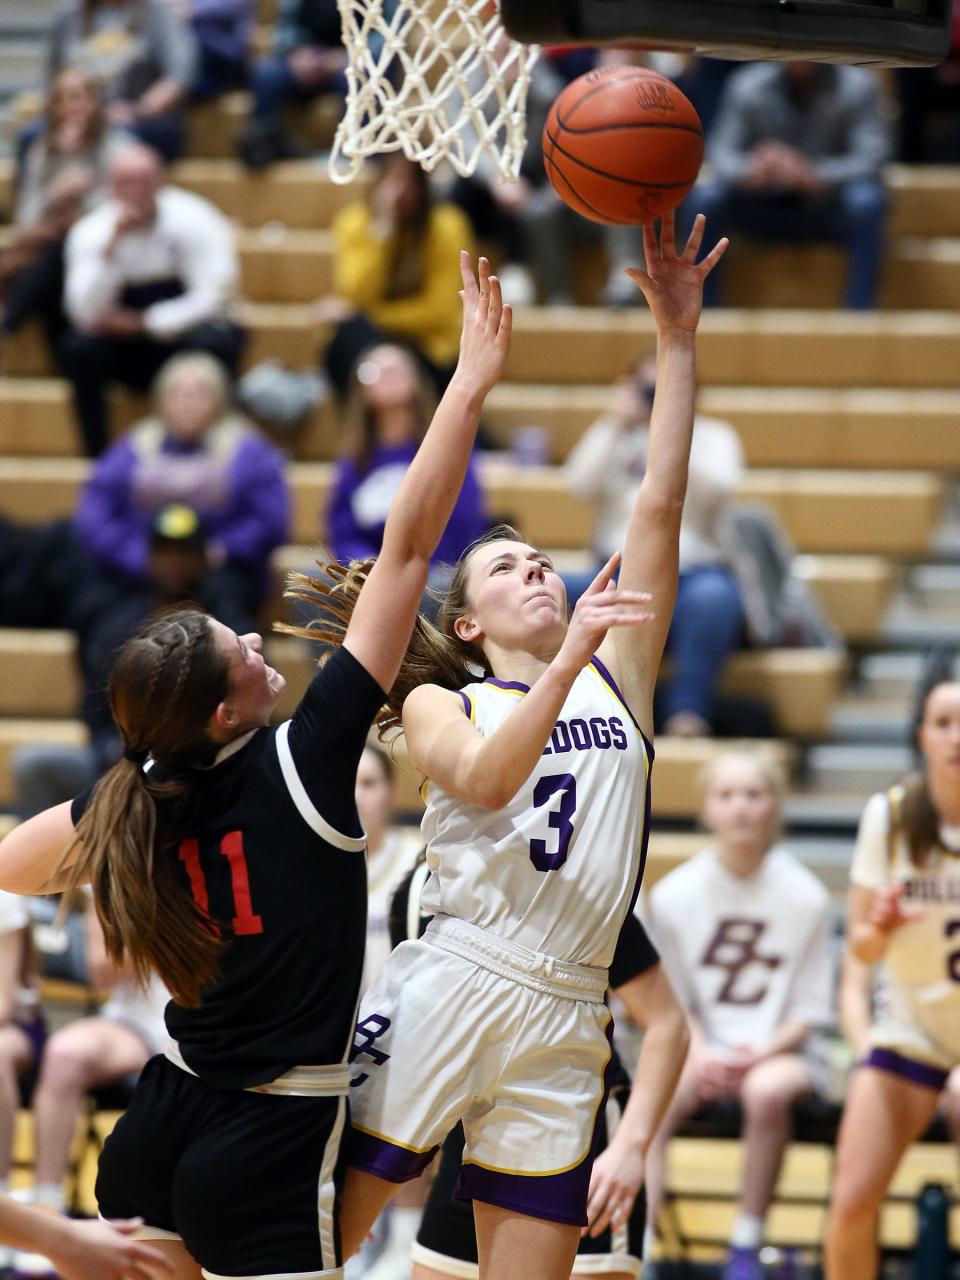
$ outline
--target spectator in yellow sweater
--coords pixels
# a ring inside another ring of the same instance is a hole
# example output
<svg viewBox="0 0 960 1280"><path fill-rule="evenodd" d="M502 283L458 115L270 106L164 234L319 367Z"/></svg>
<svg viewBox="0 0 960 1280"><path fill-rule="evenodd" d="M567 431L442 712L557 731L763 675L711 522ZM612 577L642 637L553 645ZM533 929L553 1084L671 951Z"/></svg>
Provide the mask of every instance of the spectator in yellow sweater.
<svg viewBox="0 0 960 1280"><path fill-rule="evenodd" d="M318 318L337 325L326 355L327 372L341 396L349 385L351 372L362 352L388 339L412 347L442 391L457 360L461 320L459 296L459 250L473 251L471 228L463 212L453 204L433 202L427 173L398 152L383 157L367 199L345 206L332 226L335 240L334 295L318 303Z"/></svg>

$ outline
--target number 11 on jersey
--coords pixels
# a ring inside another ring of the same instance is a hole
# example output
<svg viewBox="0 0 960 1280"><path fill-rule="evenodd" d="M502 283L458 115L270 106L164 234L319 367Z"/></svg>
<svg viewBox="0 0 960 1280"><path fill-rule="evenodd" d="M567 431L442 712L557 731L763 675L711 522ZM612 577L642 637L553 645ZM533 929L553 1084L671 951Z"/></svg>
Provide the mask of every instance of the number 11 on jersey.
<svg viewBox="0 0 960 1280"><path fill-rule="evenodd" d="M229 862L235 914L231 922L234 936L255 935L264 933L262 917L253 911L248 871L244 849L242 831L234 831L224 834L220 844L220 853ZM182 840L179 851L179 858L184 863L190 883L193 898L202 913L209 916L209 894L200 858L199 843L195 837Z"/></svg>

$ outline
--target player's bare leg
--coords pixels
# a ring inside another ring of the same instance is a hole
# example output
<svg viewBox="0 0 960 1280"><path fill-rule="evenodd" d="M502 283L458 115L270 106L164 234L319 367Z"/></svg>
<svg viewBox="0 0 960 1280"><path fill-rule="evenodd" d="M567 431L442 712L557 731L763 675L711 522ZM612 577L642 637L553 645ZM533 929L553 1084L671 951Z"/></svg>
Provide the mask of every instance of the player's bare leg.
<svg viewBox="0 0 960 1280"><path fill-rule="evenodd" d="M939 1094L934 1090L865 1066L856 1071L848 1091L838 1140L836 1169L826 1236L825 1260L827 1280L875 1280L878 1264L876 1232L879 1209L905 1149L925 1131L937 1107Z"/></svg>
<svg viewBox="0 0 960 1280"><path fill-rule="evenodd" d="M481 1280L565 1280L569 1278L580 1240L580 1228L520 1214L474 1199L474 1215L476 1227Z"/></svg>
<svg viewBox="0 0 960 1280"><path fill-rule="evenodd" d="M339 1221L342 1253L344 1261L351 1257L361 1246L382 1211L398 1191L401 1185L351 1167L347 1170L341 1202Z"/></svg>
<svg viewBox="0 0 960 1280"><path fill-rule="evenodd" d="M791 1131L791 1108L794 1101L812 1091L813 1083L809 1067L798 1054L782 1054L761 1062L745 1075L741 1088L743 1115L743 1168L740 1206L743 1213L761 1219L765 1217L774 1194Z"/></svg>

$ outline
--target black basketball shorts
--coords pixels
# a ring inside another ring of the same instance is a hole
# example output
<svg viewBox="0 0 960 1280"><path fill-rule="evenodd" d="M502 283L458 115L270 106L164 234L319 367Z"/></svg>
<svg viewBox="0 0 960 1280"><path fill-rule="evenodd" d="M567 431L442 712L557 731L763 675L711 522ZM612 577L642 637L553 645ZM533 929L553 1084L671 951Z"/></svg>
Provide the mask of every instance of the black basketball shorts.
<svg viewBox="0 0 960 1280"><path fill-rule="evenodd" d="M101 1215L106 1219L143 1217L145 1238L179 1237L210 1279L302 1273L306 1276L339 1276L340 1254L337 1214L340 1173L338 1153L347 1110L345 1097L289 1097L239 1091L217 1091L159 1055L146 1065L130 1105L106 1143L100 1161L96 1192Z"/></svg>

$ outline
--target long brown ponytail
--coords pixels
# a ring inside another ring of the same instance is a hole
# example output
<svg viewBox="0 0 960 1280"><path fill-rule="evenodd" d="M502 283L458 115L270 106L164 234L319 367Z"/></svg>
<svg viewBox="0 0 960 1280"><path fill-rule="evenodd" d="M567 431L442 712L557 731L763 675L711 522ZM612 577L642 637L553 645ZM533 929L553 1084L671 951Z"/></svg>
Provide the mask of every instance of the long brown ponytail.
<svg viewBox="0 0 960 1280"><path fill-rule="evenodd" d="M481 648L457 637L454 623L470 608L467 584L471 557L480 547L502 540L523 541L518 531L508 524L498 524L468 546L454 566L447 590L435 593L440 603L436 626L419 614L400 671L376 720L381 738L400 726L403 703L409 693L420 684L431 683L455 690L493 673ZM374 560L357 561L345 566L333 560L319 561L320 575L290 574L286 596L317 608L317 616L305 625L278 623L275 629L323 643L333 649L342 643L358 598Z"/></svg>
<svg viewBox="0 0 960 1280"><path fill-rule="evenodd" d="M177 872L177 848L195 816L197 797L191 770L211 763L219 745L209 737L207 722L228 691L228 662L218 650L208 616L193 609L161 614L123 646L110 677L110 704L125 745L124 757L101 778L61 864L68 891L89 880L109 959L118 966L128 963L141 986L155 970L178 1003L189 1008L200 1005L200 991L218 978L220 943L215 925L194 903ZM147 770L142 766L148 755L155 763Z"/></svg>

